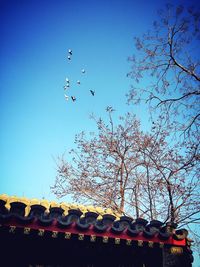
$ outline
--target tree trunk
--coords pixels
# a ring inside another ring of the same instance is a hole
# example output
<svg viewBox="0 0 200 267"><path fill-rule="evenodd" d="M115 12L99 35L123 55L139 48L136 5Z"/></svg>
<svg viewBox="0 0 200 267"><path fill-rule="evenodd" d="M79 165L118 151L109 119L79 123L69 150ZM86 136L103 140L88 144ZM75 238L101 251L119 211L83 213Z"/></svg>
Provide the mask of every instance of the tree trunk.
<svg viewBox="0 0 200 267"><path fill-rule="evenodd" d="M175 211L174 207L172 194L171 189L171 185L169 181L167 181L167 188L169 197L170 205L170 222L173 223L175 222Z"/></svg>

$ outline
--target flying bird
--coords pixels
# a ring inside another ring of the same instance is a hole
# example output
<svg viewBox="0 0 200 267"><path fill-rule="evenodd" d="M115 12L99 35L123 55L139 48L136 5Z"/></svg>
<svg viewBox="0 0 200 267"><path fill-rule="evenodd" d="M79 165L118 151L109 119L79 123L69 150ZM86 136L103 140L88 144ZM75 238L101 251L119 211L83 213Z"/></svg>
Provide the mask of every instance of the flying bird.
<svg viewBox="0 0 200 267"><path fill-rule="evenodd" d="M72 54L72 50L70 49L69 48L68 52L71 56Z"/></svg>
<svg viewBox="0 0 200 267"><path fill-rule="evenodd" d="M76 101L76 97L75 96L71 96L71 98L73 102Z"/></svg>
<svg viewBox="0 0 200 267"><path fill-rule="evenodd" d="M84 74L85 73L85 69L83 69L80 71Z"/></svg>
<svg viewBox="0 0 200 267"><path fill-rule="evenodd" d="M64 95L66 100L68 101L69 100L69 96L67 96L66 94Z"/></svg>
<svg viewBox="0 0 200 267"><path fill-rule="evenodd" d="M70 86L70 84L68 82L67 84L63 86L64 90L68 89Z"/></svg>
<svg viewBox="0 0 200 267"><path fill-rule="evenodd" d="M71 58L72 57L68 56L68 60L71 60Z"/></svg>
<svg viewBox="0 0 200 267"><path fill-rule="evenodd" d="M66 78L66 82L69 83L70 82L68 78Z"/></svg>
<svg viewBox="0 0 200 267"><path fill-rule="evenodd" d="M80 84L80 82L81 81L77 80L77 84Z"/></svg>
<svg viewBox="0 0 200 267"><path fill-rule="evenodd" d="M95 93L95 91L91 90L90 91L92 95L93 97Z"/></svg>

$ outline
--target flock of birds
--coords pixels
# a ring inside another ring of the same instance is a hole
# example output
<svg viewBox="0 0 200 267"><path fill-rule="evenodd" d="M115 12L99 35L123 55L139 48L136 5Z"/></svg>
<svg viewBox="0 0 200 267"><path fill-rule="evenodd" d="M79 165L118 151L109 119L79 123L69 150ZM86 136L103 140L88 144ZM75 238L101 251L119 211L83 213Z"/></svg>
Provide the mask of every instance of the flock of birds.
<svg viewBox="0 0 200 267"><path fill-rule="evenodd" d="M70 86L70 82L69 78L67 78L65 79L66 83L63 87L65 91L69 89L71 85ZM67 59L70 61L72 58L72 50L70 49L69 48L68 53ZM95 94L95 91L93 90L89 90L92 96L96 95ZM71 96L71 100L74 102L75 100L76 102L76 96ZM66 100L68 101L70 98L68 95L64 94ZM85 69L82 69L81 72L83 74L85 74L86 70L85 72ZM79 85L81 84L80 80L77 80L76 84L77 83Z"/></svg>

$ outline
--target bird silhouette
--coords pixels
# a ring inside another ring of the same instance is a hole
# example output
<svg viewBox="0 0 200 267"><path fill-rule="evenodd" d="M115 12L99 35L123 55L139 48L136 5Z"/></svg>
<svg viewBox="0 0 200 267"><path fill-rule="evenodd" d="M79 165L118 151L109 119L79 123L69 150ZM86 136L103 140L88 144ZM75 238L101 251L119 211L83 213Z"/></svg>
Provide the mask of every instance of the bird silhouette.
<svg viewBox="0 0 200 267"><path fill-rule="evenodd" d="M66 100L68 101L69 100L69 96L67 96L66 94L64 95Z"/></svg>
<svg viewBox="0 0 200 267"><path fill-rule="evenodd" d="M93 97L95 93L95 91L91 90L90 91L92 95Z"/></svg>
<svg viewBox="0 0 200 267"><path fill-rule="evenodd" d="M69 79L70 78L65 78L66 83L63 87L65 91L66 90L70 87L71 83ZM72 58L72 49L68 49L68 54L66 55L68 60L71 60ZM66 100L70 100L68 99L71 98L73 102L77 100L75 96L67 96L66 94L64 95ZM93 90L89 90L92 96L96 95L95 94L95 91ZM86 72L84 68L82 68L81 71L82 74L86 74L84 73ZM76 82L79 86L82 82L80 80L77 80Z"/></svg>

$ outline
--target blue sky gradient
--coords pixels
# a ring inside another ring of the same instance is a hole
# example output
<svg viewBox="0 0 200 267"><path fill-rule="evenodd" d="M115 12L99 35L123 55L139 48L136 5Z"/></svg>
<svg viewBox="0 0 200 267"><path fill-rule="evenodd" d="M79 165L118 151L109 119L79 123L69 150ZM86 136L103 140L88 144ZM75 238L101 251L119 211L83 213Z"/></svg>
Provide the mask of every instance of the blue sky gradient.
<svg viewBox="0 0 200 267"><path fill-rule="evenodd" d="M98 116L105 117L105 108L112 105L116 112L116 116L123 114L127 111L132 111L141 119L143 128L148 129L148 114L144 107L127 106L125 95L128 91L132 82L126 75L130 68L127 58L134 53L133 37L139 35L150 29L157 16L157 10L163 7L165 1L125 0L74 1L62 0L0 0L0 34L1 38L0 49L0 176L0 193L11 195L26 196L30 198L45 198L49 200L56 200L55 196L51 194L50 187L53 183L56 175L56 166L55 159L74 145L74 135L81 131L95 131L95 124L88 118L92 112ZM63 88L66 76L70 79L72 85L67 94L76 96L77 102L65 101ZM68 48L73 50L72 61L67 60ZM172 1L178 3L187 3L190 1ZM94 97L89 93L91 89L95 91ZM82 68L86 70L85 74L80 73ZM80 85L75 84L77 80L81 81ZM198 1L189 2L196 5Z"/></svg>
<svg viewBox="0 0 200 267"><path fill-rule="evenodd" d="M51 193L49 186L53 183L56 173L56 165L53 158L55 158L73 145L74 135L83 130L89 131L95 129L94 123L89 119L89 115L93 112L99 116L105 117L105 108L109 105L113 106L119 114L124 113L127 109L125 94L130 87L131 81L126 75L130 68L127 57L133 53L133 36L147 29L155 17L158 2L146 3L142 1L34 1L8 1L0 2L1 17L1 42L0 53L1 59L0 64L1 74L0 95L1 117L0 131L1 161L1 180L0 193L6 193L10 195L23 195L30 197L56 199ZM75 95L78 101L74 102L65 100L63 87L66 77L70 78L72 86L69 91L69 95ZM69 47L73 50L72 61L66 59ZM89 89L95 90L95 97L90 94ZM79 78L81 82L80 87L75 83ZM86 70L85 74L80 73L82 68ZM138 108L128 107L132 110L138 111Z"/></svg>
<svg viewBox="0 0 200 267"><path fill-rule="evenodd" d="M88 116L93 112L98 116L105 117L105 109L108 105L116 108L116 116L129 110L137 114L141 120L144 130L148 125L148 114L144 107L126 106L126 95L133 80L125 76L131 67L126 58L134 53L133 37L141 34L151 27L157 16L157 10L163 7L165 1L137 1L133 0L103 1L77 0L73 1L63 0L37 0L0 0L0 33L1 37L0 52L0 119L0 152L1 161L0 172L1 176L0 193L19 195L25 195L29 197L44 197L50 199L56 198L50 193L49 186L54 182L56 165L54 159L73 146L75 134L83 130L88 131L93 131L95 126ZM66 94L75 95L78 101L74 102L65 100L63 87L67 76L71 81L71 87ZM71 61L67 60L68 48L74 50ZM91 89L95 91L94 97L89 93ZM80 73L82 68L86 70L85 74ZM179 3L188 3L188 1L175 1ZM77 79L81 81L80 85L76 84ZM198 1L189 2L195 5Z"/></svg>

